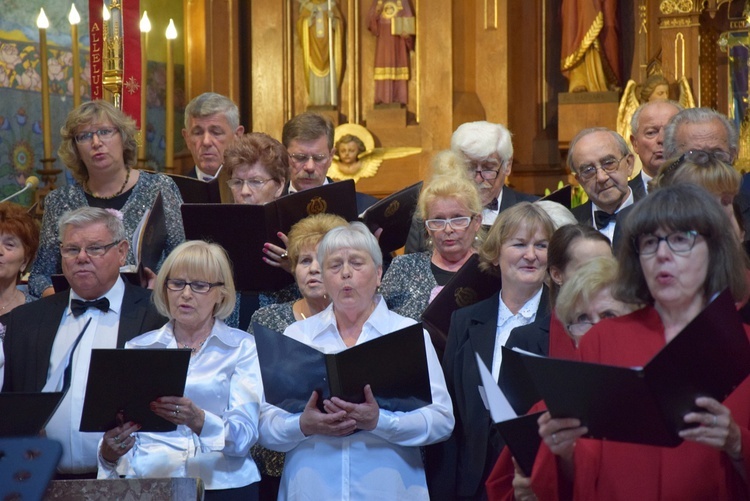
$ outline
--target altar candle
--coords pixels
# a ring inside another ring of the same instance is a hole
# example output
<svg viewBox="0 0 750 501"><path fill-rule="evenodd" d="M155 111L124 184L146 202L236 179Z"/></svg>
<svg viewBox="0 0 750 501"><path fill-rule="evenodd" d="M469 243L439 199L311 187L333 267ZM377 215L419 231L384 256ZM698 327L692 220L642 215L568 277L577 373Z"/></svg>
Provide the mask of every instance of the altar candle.
<svg viewBox="0 0 750 501"><path fill-rule="evenodd" d="M80 58L79 49L78 26L81 20L80 16L74 4L72 4L68 18L71 25L72 47L73 73L73 102L75 109L79 106L81 101L80 82Z"/></svg>
<svg viewBox="0 0 750 501"><path fill-rule="evenodd" d="M146 129L147 121L146 117L147 109L146 102L147 104L147 68L148 34L151 29L151 24L146 11L144 11L140 24L141 38L141 66L142 70L141 81L141 141L139 147L139 159L145 160L146 156Z"/></svg>
<svg viewBox="0 0 750 501"><path fill-rule="evenodd" d="M167 44L166 89L166 152L165 167L171 170L174 166L174 78L173 41L177 36L177 32L173 20L171 18L166 32Z"/></svg>
<svg viewBox="0 0 750 501"><path fill-rule="evenodd" d="M39 30L40 47L39 45L41 73L42 107L43 131L43 145L44 159L50 159L52 147L50 113L50 102L48 69L47 54L47 47L46 30L49 26L49 22L43 8L42 8L37 19L37 26Z"/></svg>

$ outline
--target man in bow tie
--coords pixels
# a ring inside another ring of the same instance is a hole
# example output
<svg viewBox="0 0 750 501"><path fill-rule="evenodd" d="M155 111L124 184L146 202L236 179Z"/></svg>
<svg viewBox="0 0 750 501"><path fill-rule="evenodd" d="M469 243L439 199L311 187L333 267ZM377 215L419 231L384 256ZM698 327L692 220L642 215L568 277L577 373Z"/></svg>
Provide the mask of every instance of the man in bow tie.
<svg viewBox="0 0 750 501"><path fill-rule="evenodd" d="M573 214L580 223L592 225L611 240L614 248L618 247L622 219L626 216L634 202L633 192L628 185L628 178L633 171L634 158L625 141L617 132L606 128L597 127L582 130L571 141L567 159L568 166L581 186L589 197L589 201L573 209Z"/></svg>
<svg viewBox="0 0 750 501"><path fill-rule="evenodd" d="M3 392L68 391L45 429L47 436L63 443L63 455L58 466L58 478L95 478L97 466L97 445L102 433L78 433L86 387L91 350L98 348L122 348L125 342L140 334L163 326L167 320L157 313L150 300L150 291L127 283L120 277L119 268L125 263L129 245L122 222L116 215L100 208L85 207L65 213L58 223L61 239L62 271L72 288L16 308L0 320L6 327L5 341L2 345L5 357Z"/></svg>
<svg viewBox="0 0 750 501"><path fill-rule="evenodd" d="M482 216L482 225L488 229L502 211L522 201L535 202L539 197L518 192L505 185L506 179L511 173L514 153L510 132L503 125L484 121L464 123L455 130L451 139L451 150L466 160L467 174L477 185L483 207ZM428 249L423 221L414 216L406 245L406 253L422 252Z"/></svg>

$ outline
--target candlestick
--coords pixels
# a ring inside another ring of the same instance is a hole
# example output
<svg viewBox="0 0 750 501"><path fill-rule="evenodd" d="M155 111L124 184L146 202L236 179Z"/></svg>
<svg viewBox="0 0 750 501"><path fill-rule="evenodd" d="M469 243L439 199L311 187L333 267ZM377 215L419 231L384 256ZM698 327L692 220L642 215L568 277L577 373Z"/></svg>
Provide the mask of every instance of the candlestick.
<svg viewBox="0 0 750 501"><path fill-rule="evenodd" d="M141 140L139 144L138 153L139 167L145 168L147 159L146 147L147 119L147 74L148 52L148 34L151 29L151 24L146 11L144 11L140 22L141 40L141 110Z"/></svg>
<svg viewBox="0 0 750 501"><path fill-rule="evenodd" d="M74 107L77 108L80 104L81 100L80 83L80 56L79 49L78 26L81 20L80 16L74 4L72 4L68 19L71 25L72 47L73 73L73 99Z"/></svg>
<svg viewBox="0 0 750 501"><path fill-rule="evenodd" d="M42 8L37 19L37 26L39 29L40 47L39 45L41 73L42 101L43 129L43 143L44 159L51 158L52 141L51 136L50 109L49 79L48 74L46 29L49 27L49 22L43 8Z"/></svg>
<svg viewBox="0 0 750 501"><path fill-rule="evenodd" d="M170 20L168 27L166 31L167 45L166 89L166 144L165 167L168 172L172 171L174 167L174 78L173 41L177 36L177 32L172 18Z"/></svg>

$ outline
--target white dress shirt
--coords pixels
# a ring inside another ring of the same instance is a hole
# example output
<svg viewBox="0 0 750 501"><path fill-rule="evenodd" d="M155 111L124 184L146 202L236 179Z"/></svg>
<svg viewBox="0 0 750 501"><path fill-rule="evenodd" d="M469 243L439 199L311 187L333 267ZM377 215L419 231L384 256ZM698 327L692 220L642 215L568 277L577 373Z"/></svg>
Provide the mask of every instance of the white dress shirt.
<svg viewBox="0 0 750 501"><path fill-rule="evenodd" d="M203 171L196 165L195 168L196 178L202 181L207 182L211 181L217 177L221 171L223 165L220 166L217 171L214 175L209 174Z"/></svg>
<svg viewBox="0 0 750 501"><path fill-rule="evenodd" d="M540 303L543 287L540 287L539 291L533 296L519 309L518 313L514 315L505 304L500 293L499 300L496 334L492 364L492 374L495 380L498 381L502 359L502 348L508 340L513 329L517 327L527 325L534 322Z"/></svg>
<svg viewBox="0 0 750 501"><path fill-rule="evenodd" d="M71 474L94 472L97 467L97 445L102 433L96 432L78 432L80 425L92 349L116 349L121 309L125 288L124 282L119 277L114 286L104 296L110 301L109 311L104 312L91 307L78 317L73 316L70 307L70 299L83 299L71 289L68 306L64 313L52 346L47 381L42 392L53 392L62 390L64 369L68 364L68 352L89 319L92 320L70 359L73 367L70 388L45 428L47 437L61 442L63 451L58 467L58 472Z"/></svg>
<svg viewBox="0 0 750 501"><path fill-rule="evenodd" d="M491 226L495 221L499 214L499 209L502 202L503 191L502 189L497 197L497 209L492 210L485 207L482 211L482 226Z"/></svg>
<svg viewBox="0 0 750 501"><path fill-rule="evenodd" d="M99 458L98 478L118 478L118 474L133 478L201 477L207 490L239 488L260 480L260 474L250 454L250 448L258 439L258 417L262 388L260 371L254 338L246 332L227 326L223 321L216 319L212 331L200 350L190 358L184 395L205 412L205 422L199 436L186 425L178 425L176 431L157 433L141 432L135 434L135 446L119 461L116 470ZM141 349L174 349L179 348L173 334L173 320L160 329L143 334L126 343L126 348Z"/></svg>
<svg viewBox="0 0 750 501"><path fill-rule="evenodd" d="M454 426L452 406L440 365L429 337L425 332L425 343L432 394L432 404L410 412L394 412L380 409L377 427L371 431L361 431L345 437L333 437L320 435L304 436L300 429L300 414L292 414L265 402L261 405L260 428L260 442L264 447L286 453L279 495L279 499L335 499L339 500L396 499L429 499L424 469L419 447L447 439ZM347 349L338 331L332 305L323 312L289 326L283 334L326 353L336 353ZM413 320L389 311L382 297L378 297L376 307L364 325L356 344L361 344L413 324Z"/></svg>

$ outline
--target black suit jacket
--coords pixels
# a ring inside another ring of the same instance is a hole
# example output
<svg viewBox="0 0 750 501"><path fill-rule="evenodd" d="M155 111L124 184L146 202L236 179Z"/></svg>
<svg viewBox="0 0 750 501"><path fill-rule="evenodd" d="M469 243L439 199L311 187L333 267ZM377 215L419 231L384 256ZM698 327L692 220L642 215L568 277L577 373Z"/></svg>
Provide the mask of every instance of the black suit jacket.
<svg viewBox="0 0 750 501"><path fill-rule="evenodd" d="M447 387L453 401L456 423L452 434L448 441L427 448L427 473L431 499L486 499L484 484L504 445L503 441L492 425L490 414L484 406L478 391L481 381L475 357L475 351L491 369L495 345L499 299L499 294L470 306L453 312L443 362ZM536 321L542 321L549 309L548 289L544 287L536 317Z"/></svg>
<svg viewBox="0 0 750 501"><path fill-rule="evenodd" d="M45 385L49 369L50 357L53 343L69 299L69 290L18 307L5 317L6 334L4 342L5 366L3 392L40 392ZM122 305L118 332L117 347L122 348L127 341L143 333L162 327L168 320L157 312L150 300L151 291L143 288L131 285L126 282Z"/></svg>
<svg viewBox="0 0 750 501"><path fill-rule="evenodd" d="M618 212L614 232L612 245L614 254L617 255L617 251L621 242L623 222L627 217L631 210L635 207L635 203ZM589 200L584 204L574 208L571 211L579 223L595 227L595 226L592 216L592 202Z"/></svg>
<svg viewBox="0 0 750 501"><path fill-rule="evenodd" d="M424 221L419 218L415 214L412 218L410 229L405 247L405 253L423 252L428 250L427 241L427 234L424 225ZM539 197L518 192L506 186L502 189L502 198L498 209L498 213L520 202L526 201L533 202L539 199ZM490 225L483 225L484 229L489 229Z"/></svg>
<svg viewBox="0 0 750 501"><path fill-rule="evenodd" d="M633 193L635 203L647 196L646 187L645 189L642 176L640 171L637 176L636 176L627 183L631 189Z"/></svg>
<svg viewBox="0 0 750 501"><path fill-rule="evenodd" d="M361 214L368 208L374 204L378 201L378 199L370 195L363 193L355 192L357 208L357 213ZM289 190L290 182L288 181L285 186L281 196L289 194ZM327 178L329 183L335 182L332 178Z"/></svg>

